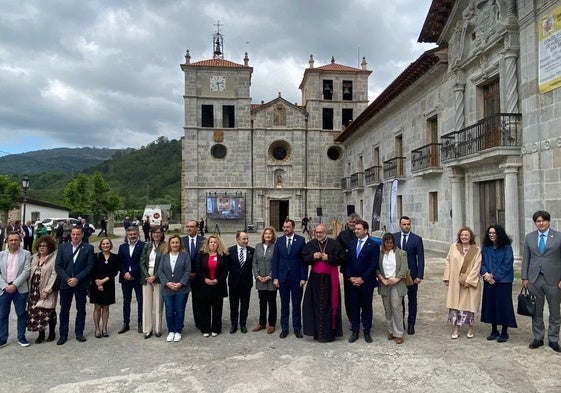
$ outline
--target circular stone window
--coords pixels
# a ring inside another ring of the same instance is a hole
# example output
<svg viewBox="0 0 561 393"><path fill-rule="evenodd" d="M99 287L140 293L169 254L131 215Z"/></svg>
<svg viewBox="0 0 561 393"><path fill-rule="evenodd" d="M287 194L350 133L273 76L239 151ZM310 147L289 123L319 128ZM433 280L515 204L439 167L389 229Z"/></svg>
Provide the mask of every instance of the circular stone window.
<svg viewBox="0 0 561 393"><path fill-rule="evenodd" d="M336 146L331 146L327 151L327 155L329 159L334 160L334 161L340 159L342 156L342 150L340 147Z"/></svg>
<svg viewBox="0 0 561 393"><path fill-rule="evenodd" d="M226 156L227 150L225 146L221 144L215 144L211 149L211 156L217 159L222 159Z"/></svg>
<svg viewBox="0 0 561 393"><path fill-rule="evenodd" d="M283 161L287 159L290 155L290 147L288 143L284 141L275 141L270 145L269 149L269 153L272 158L278 161Z"/></svg>

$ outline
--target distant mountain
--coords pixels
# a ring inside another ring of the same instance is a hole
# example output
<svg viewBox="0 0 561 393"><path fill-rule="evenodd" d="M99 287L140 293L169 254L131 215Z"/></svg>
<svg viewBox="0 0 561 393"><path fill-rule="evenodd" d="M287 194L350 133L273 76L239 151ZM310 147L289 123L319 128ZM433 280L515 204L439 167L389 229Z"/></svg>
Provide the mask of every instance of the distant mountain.
<svg viewBox="0 0 561 393"><path fill-rule="evenodd" d="M172 204L174 212L180 212L181 178L181 140L169 140L165 137L159 137L153 142L138 149L130 149L63 148L39 151L7 156L0 158L0 174L7 174L17 181L27 174L31 183L28 193L30 197L65 205L63 192L67 184L77 173L81 172L89 175L99 171L113 191L123 197L124 209L143 209L146 204Z"/></svg>
<svg viewBox="0 0 561 393"><path fill-rule="evenodd" d="M111 158L117 152L122 152L124 149L95 148L86 147L81 148L59 148L42 150L10 155L0 157L0 174L12 175L17 174L26 174L30 175L48 172L59 172L73 174L94 166Z"/></svg>

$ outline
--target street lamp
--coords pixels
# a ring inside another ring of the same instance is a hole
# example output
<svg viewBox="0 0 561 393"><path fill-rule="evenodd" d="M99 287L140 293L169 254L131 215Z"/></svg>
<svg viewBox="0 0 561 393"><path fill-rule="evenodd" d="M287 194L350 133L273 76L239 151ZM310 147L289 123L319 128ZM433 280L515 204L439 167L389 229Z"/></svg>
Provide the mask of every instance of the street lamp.
<svg viewBox="0 0 561 393"><path fill-rule="evenodd" d="M30 180L28 176L26 175L25 174L22 180L22 188L24 192L23 205L23 213L22 224L25 224L26 212L26 202L27 202L26 198L27 194L27 190L29 189L30 184Z"/></svg>

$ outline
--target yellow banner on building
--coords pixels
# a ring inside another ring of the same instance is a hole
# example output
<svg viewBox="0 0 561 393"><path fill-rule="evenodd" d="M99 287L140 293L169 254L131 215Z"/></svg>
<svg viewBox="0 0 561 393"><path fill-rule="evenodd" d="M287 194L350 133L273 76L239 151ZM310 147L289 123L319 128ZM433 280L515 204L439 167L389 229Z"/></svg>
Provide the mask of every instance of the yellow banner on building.
<svg viewBox="0 0 561 393"><path fill-rule="evenodd" d="M555 89L561 86L561 7L558 7L548 14L542 17L538 26L539 56L539 90L542 94Z"/></svg>

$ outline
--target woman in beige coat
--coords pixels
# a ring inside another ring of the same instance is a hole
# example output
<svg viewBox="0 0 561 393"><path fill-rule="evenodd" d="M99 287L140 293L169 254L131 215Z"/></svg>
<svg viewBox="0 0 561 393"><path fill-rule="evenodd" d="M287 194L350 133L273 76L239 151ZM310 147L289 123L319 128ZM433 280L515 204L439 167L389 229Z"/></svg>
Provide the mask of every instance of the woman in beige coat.
<svg viewBox="0 0 561 393"><path fill-rule="evenodd" d="M385 312L385 316L387 328L387 336L388 340L395 340L396 344L402 344L404 332L403 317L403 300L407 290L406 284L405 280L408 268L406 252L400 249L395 247L395 242L392 233L385 233L382 239L382 251L379 258L379 267L376 273L379 282L378 293L381 295Z"/></svg>
<svg viewBox="0 0 561 393"><path fill-rule="evenodd" d="M480 249L475 244L475 236L472 230L468 227L464 227L459 230L456 243L452 244L446 258L443 282L447 287L446 305L449 309L449 321L454 327L452 335L452 339L458 339L462 325L468 325L467 338L473 338L473 326L475 322L475 314L479 309L481 297L481 289L479 283L480 279L481 255Z"/></svg>
<svg viewBox="0 0 561 393"><path fill-rule="evenodd" d="M57 275L55 270L56 248L56 244L52 237L48 236L41 236L37 241L37 253L33 255L31 263L29 279L29 293L27 303L27 327L28 331L38 331L39 335L35 342L40 343L45 342L45 331L48 324L49 327L49 335L46 341L53 341L55 338L56 314L55 310L58 292L54 286Z"/></svg>

